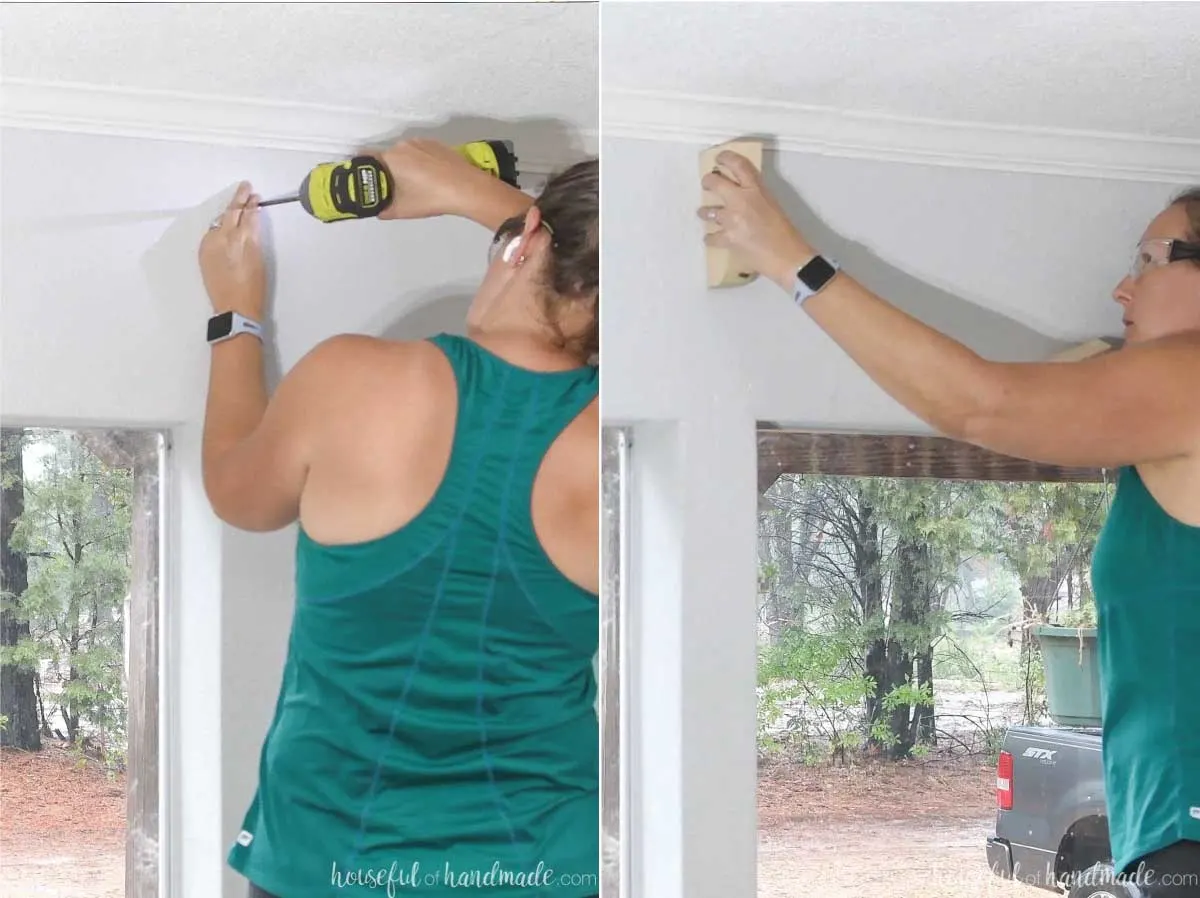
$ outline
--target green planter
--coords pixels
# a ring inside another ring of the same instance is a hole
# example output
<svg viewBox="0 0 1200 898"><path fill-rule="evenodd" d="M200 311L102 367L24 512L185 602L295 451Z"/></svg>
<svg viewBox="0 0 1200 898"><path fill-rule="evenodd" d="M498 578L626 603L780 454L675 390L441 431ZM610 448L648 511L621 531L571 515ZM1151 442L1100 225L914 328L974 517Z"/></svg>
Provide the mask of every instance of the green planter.
<svg viewBox="0 0 1200 898"><path fill-rule="evenodd" d="M1101 721L1100 686L1095 629L1040 625L1032 629L1041 646L1044 663L1048 712L1055 722L1063 726L1100 727Z"/></svg>

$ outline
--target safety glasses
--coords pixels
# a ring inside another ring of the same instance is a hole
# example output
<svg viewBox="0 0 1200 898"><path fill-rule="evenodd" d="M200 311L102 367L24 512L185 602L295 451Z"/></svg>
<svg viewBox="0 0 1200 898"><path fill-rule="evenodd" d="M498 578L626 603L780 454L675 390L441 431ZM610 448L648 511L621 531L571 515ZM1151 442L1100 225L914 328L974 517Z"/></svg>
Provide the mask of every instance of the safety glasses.
<svg viewBox="0 0 1200 898"><path fill-rule="evenodd" d="M521 225L523 221L523 216L508 220L496 233L488 249L488 261L489 267L510 243L521 235ZM548 222L542 219L540 226L545 229L551 237L551 248L558 248L554 230ZM518 227L513 227L514 223Z"/></svg>
<svg viewBox="0 0 1200 898"><path fill-rule="evenodd" d="M502 233L498 233L494 237L488 249L488 265L490 266L501 253L508 244L520 234L514 234L506 235Z"/></svg>
<svg viewBox="0 0 1200 898"><path fill-rule="evenodd" d="M1188 260L1200 260L1200 245L1176 239L1143 240L1138 245L1129 270L1130 277L1136 280L1146 269L1165 266L1177 261Z"/></svg>

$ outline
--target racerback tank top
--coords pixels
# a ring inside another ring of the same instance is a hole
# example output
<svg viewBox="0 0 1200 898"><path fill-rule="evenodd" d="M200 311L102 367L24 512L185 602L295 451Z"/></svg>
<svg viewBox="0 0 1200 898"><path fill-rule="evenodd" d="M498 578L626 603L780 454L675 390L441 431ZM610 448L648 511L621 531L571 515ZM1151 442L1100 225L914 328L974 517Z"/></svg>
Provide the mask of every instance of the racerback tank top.
<svg viewBox="0 0 1200 898"><path fill-rule="evenodd" d="M1200 840L1200 677L1195 658L1200 645L1200 527L1190 527L1167 514L1146 487L1135 467L1120 470L1116 494L1095 549L1091 571L1097 610L1097 643L1102 699L1102 755L1110 839L1115 870L1121 872L1142 857L1181 840Z"/></svg>
<svg viewBox="0 0 1200 898"><path fill-rule="evenodd" d="M402 529L368 542L337 546L320 545L300 530L296 550L296 604L279 698L259 759L259 784L227 861L251 881L283 898L436 898L469 895L479 898L582 898L599 892L599 738L593 658L598 646L598 596L569 582L549 560L534 533L531 508L532 486L544 455L559 434L598 394L598 368L541 373L515 366L468 339L444 334L431 339L450 360L459 389L452 453L443 480L428 505Z"/></svg>

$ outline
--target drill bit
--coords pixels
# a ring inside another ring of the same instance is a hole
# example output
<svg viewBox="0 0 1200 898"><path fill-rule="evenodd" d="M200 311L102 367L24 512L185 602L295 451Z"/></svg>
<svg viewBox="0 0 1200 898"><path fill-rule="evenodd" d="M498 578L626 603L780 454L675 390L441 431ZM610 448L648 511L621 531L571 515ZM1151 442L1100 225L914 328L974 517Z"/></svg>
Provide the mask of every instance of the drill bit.
<svg viewBox="0 0 1200 898"><path fill-rule="evenodd" d="M258 204L259 208L263 207L292 202L298 202L300 198L298 194L296 195L285 196L263 201Z"/></svg>

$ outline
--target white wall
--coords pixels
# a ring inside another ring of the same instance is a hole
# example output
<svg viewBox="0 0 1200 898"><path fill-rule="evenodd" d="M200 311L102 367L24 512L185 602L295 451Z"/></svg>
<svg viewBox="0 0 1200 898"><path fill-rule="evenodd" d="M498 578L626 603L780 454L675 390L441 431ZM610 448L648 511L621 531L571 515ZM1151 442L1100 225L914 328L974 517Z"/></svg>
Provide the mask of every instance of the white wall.
<svg viewBox="0 0 1200 898"><path fill-rule="evenodd" d="M635 864L635 894L663 898L718 898L754 894L756 828L755 783L756 420L768 420L823 430L924 433L928 429L876 388L780 289L766 281L727 291L705 290L696 145L607 138L603 145L603 414L606 424L634 424L630 455L634 534L630 553L636 673L633 759L644 790L633 801L642 851ZM778 165L824 222L821 226L788 190L781 194L811 242L881 294L992 357L1016 360L1043 357L1064 344L1031 328L1070 340L1119 331L1119 311L1109 297L1139 233L1172 191L1160 186L794 156L768 160L769 179L779 188Z"/></svg>
<svg viewBox="0 0 1200 898"><path fill-rule="evenodd" d="M265 196L294 190L305 173L323 158L311 154L4 129L0 175L0 411L7 422L66 427L87 424L166 427L172 430L167 551L168 643L162 658L179 669L172 694L164 698L164 714L178 724L178 755L173 773L176 837L183 850L180 898L244 895L244 881L223 864L255 784L259 750L277 695L293 602L293 529L257 536L223 527L207 506L200 479L200 437L209 360L202 327L210 312L197 280L194 251L204 227L195 216L153 215L155 210L189 210L246 178ZM275 261L274 327L283 371L320 340L340 331L412 337L453 328L485 267L489 234L464 221L317 223L295 205L266 210ZM154 257L153 282L142 268L142 255L166 234Z"/></svg>
<svg viewBox="0 0 1200 898"><path fill-rule="evenodd" d="M1120 314L1110 292L1125 271L1140 232L1175 190L1168 185L998 173L787 154L781 160L768 153L768 178L812 243L889 300L994 358L1038 358L1067 342L1102 334L1120 335ZM671 416L719 384L736 391L754 416L825 428L926 430L880 392L778 288L766 281L731 290L707 291L703 283L702 224L693 215L699 199L696 145L608 138L603 147L605 406L607 418Z"/></svg>

